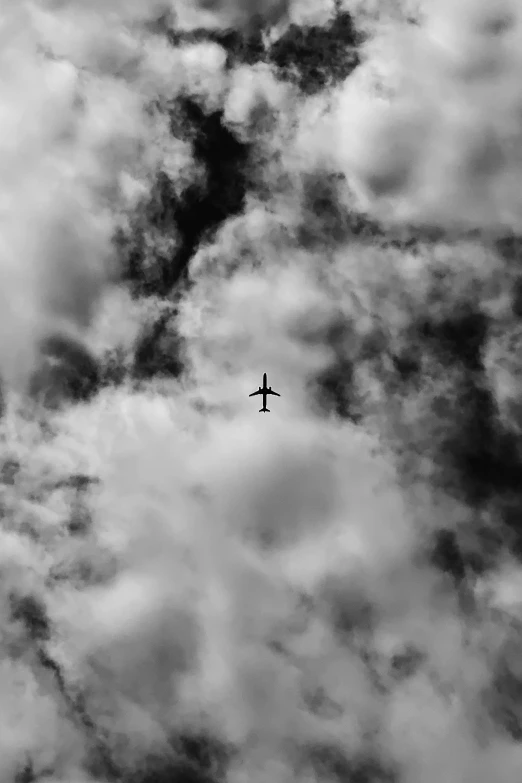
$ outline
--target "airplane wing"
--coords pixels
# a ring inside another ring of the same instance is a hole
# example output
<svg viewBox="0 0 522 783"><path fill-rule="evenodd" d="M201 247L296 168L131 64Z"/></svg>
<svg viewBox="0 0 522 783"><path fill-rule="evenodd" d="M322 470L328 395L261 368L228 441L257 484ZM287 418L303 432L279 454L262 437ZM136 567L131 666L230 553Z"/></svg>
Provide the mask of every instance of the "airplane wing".
<svg viewBox="0 0 522 783"><path fill-rule="evenodd" d="M249 395L249 397L255 396L263 393L261 389L259 389L259 390Z"/></svg>
<svg viewBox="0 0 522 783"><path fill-rule="evenodd" d="M271 390L267 390L266 394L271 394L277 396L281 396L281 395Z"/></svg>

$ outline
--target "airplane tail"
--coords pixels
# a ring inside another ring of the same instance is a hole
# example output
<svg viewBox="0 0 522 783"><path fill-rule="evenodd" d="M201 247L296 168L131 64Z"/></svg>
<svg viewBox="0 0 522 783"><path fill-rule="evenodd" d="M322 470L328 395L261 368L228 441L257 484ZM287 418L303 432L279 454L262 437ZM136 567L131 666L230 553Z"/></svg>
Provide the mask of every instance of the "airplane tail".
<svg viewBox="0 0 522 783"><path fill-rule="evenodd" d="M262 408L264 409L260 409L259 412L270 412L270 410L266 408Z"/></svg>

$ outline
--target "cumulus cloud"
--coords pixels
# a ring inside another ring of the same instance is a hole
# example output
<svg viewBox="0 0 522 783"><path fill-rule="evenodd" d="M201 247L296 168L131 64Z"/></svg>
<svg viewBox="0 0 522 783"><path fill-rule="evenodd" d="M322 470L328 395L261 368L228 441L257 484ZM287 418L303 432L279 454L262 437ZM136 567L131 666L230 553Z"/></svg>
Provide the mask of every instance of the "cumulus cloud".
<svg viewBox="0 0 522 783"><path fill-rule="evenodd" d="M86 64L60 59L62 52L47 51L49 30L55 36L61 18L50 17L47 7L27 5L1 12L10 36L2 48L2 146L1 150L2 186L2 314L4 331L13 337L2 343L2 372L12 380L27 371L37 339L62 321L81 328L89 323L103 287L114 274L111 264L111 238L119 218L132 204L140 190L129 186L129 177L143 178L143 171L132 171L139 158L139 143L146 134L143 95L130 89L124 80L116 80L100 53L104 43L97 38L100 23L82 28L82 41L98 51L100 73L79 70ZM113 51L122 51L116 40Z"/></svg>
<svg viewBox="0 0 522 783"><path fill-rule="evenodd" d="M260 27L276 25L288 16L290 5L290 0L263 0L259 3L255 0L199 0L194 4L180 0L175 7L179 24L183 27L199 24L207 26L226 27L234 27L242 29L248 32Z"/></svg>
<svg viewBox="0 0 522 783"><path fill-rule="evenodd" d="M508 2L484 3L471 1L453 4L444 3L431 6L426 20L417 28L391 32L401 53L401 83L392 102L365 101L361 108L348 79L339 114L339 139L346 156L347 170L362 187L368 201L384 215L403 221L495 229L502 227L518 228L520 224L520 201L517 183L521 145L519 124L520 102L518 86L520 75L520 14L516 4Z"/></svg>
<svg viewBox="0 0 522 783"><path fill-rule="evenodd" d="M153 31L160 16L179 32L203 26L247 32L292 20L323 24L335 10L331 3L208 1L83 3L42 1L4 7L0 63L0 324L11 339L0 339L0 372L13 383L23 376L38 342L54 329L87 330L108 285L117 278L112 235L146 199L158 168L172 181L172 200L208 184L210 168L187 129L183 139L169 137L176 115L151 110L189 98L205 120L216 115L241 151L246 193L233 215L201 236L188 267L189 283L177 303L176 326L186 346L186 372L162 394L159 387L105 389L88 405L56 412L42 441L7 420L0 435L27 467L1 500L14 511L9 523L35 538L35 560L21 533L2 556L8 653L16 651L30 632L8 613L14 590L44 594L54 632L45 648L61 668L63 682L35 655L0 669L0 690L20 709L11 734L0 731L0 771L10 783L27 755L54 773L104 765L101 746L123 775L138 774L151 762L179 760L178 738L203 735L234 749L228 780L323 780L374 773L424 783L440 779L516 781L520 758L515 744L498 738L484 703L503 652L425 555L433 531L480 523L489 510L424 483L411 487L406 469L431 477L436 456L449 463L457 450L445 436L451 425L478 450L488 438L458 427L460 392L469 410L489 415L471 396L496 385L501 417L515 417L517 384L506 388L493 349L487 351L489 387L477 368L482 319L508 310L493 283L504 271L500 259L473 245L393 249L357 236L348 210L363 205L372 217L452 228L518 226L518 9L469 1L436 6L421 27L404 25L405 12L376 30L362 66L341 85L309 99L267 62L230 65L225 42L170 42ZM73 470L98 476L101 485L88 502L75 496L74 514L85 513L83 539L59 488L50 490L46 509L33 485ZM123 293L98 323L100 352L113 337L130 352L142 310ZM514 611L519 589L513 567L476 590L478 599ZM249 397L264 371L279 394L266 418ZM181 224L165 240L167 258L180 244ZM119 308L130 321L112 332L109 319ZM228 183L211 183L220 201ZM469 351L459 346L459 327L468 337ZM79 727L65 716L75 711L84 718Z"/></svg>

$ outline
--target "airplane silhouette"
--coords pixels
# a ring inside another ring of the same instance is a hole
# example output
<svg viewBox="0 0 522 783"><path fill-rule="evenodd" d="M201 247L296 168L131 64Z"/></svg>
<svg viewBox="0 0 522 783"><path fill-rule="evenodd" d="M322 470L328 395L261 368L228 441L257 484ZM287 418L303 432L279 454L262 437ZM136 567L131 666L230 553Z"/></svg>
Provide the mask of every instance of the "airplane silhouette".
<svg viewBox="0 0 522 783"><path fill-rule="evenodd" d="M258 411L261 412L271 412L266 407L266 398L269 393L276 396L282 396L276 392L272 391L272 387L267 387L267 375L265 372L263 375L263 388L259 387L257 391L248 396L251 397L259 394L263 394L263 408Z"/></svg>

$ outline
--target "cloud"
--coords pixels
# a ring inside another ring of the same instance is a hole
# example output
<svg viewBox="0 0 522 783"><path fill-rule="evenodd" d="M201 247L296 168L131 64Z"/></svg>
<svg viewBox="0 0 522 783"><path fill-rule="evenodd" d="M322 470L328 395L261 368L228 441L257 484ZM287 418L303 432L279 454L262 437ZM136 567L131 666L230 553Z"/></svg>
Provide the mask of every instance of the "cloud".
<svg viewBox="0 0 522 783"><path fill-rule="evenodd" d="M427 563L423 550L431 533L461 514L479 518L478 510L432 494L429 482L412 489L399 472L395 440L421 474L431 455L408 442L411 420L426 440L436 441L447 420L432 410L437 379L414 376L411 406L392 362L429 351L418 322L433 315L450 322L455 302L475 304L490 281L489 254L450 245L409 252L369 244L351 231L348 210L359 197L373 215L449 227L517 225L519 26L516 10L473 3L438 6L422 28L383 25L366 49L367 61L344 84L307 99L265 63L228 67L225 47L212 42L172 46L152 32L154 19L170 10L179 27L235 27L248 32L261 22L282 23L288 14L322 18L326 4L203 2L192 4L46 2L6 6L0 64L0 326L11 338L0 341L0 371L14 382L24 372L39 341L54 329L85 330L96 317L98 304L115 274L112 233L148 192L157 166L168 174L180 199L189 184L205 185L205 161L197 161L190 138L169 140L169 119L146 110L187 95L207 114L222 111L226 128L245 144L248 192L237 213L203 238L189 265L190 282L178 306L177 325L186 345L187 372L163 394L158 387L106 389L88 405L56 413L48 440L25 444L30 471L55 473L88 467L103 483L90 505L89 533L81 541L64 533L65 500L52 494L47 510L22 495L20 516L37 538L53 589L45 593L56 634L49 646L68 679L87 695L87 710L111 753L126 774L157 755L173 754L169 739L188 730L237 744L239 761L229 779L254 778L265 767L274 780L359 774L366 754L407 781L449 779L514 781L519 754L513 744L478 748L484 716L482 690L493 681L491 644L472 635L448 582ZM12 684L20 674L6 666L0 672L0 686L24 709L5 755L5 775L13 777L23 753L62 752L57 696L33 695L44 727L38 727ZM314 384L331 369L343 394L364 397L366 418L326 411L314 399ZM266 418L249 396L265 372L279 394ZM510 573L497 586L497 600L513 606L516 581ZM433 281L441 268L451 281L441 293ZM452 373L425 362L453 390ZM138 311L119 340L127 346ZM24 669L22 683L32 695L33 679ZM56 570L69 576L67 585L56 587ZM395 380L399 392L392 396L385 379ZM123 297L118 306L127 313L134 306Z"/></svg>
<svg viewBox="0 0 522 783"><path fill-rule="evenodd" d="M339 114L339 139L344 151L347 172L362 188L371 208L390 219L451 227L516 228L520 226L521 206L518 185L522 144L519 125L520 101L518 85L522 68L520 53L520 14L516 4L508 2L487 3L470 0L462 3L435 5L423 25L406 31L391 30L401 55L401 84L393 101L365 101L361 107L348 79Z"/></svg>
<svg viewBox="0 0 522 783"><path fill-rule="evenodd" d="M5 378L21 380L30 365L37 339L66 322L83 329L90 321L103 288L113 275L111 242L113 231L140 191L129 187L129 177L144 178L139 168L139 144L148 133L143 111L144 96L130 88L124 80L117 80L101 62L99 74L83 71L71 62L45 54L49 30L56 36L61 18L50 17L45 7L24 6L25 10L5 8L2 18L12 35L2 48L0 90L2 96L0 162L2 184L0 193L2 304L2 330L13 336L0 347L0 366ZM98 24L82 28L82 42L95 48L104 44L97 38Z"/></svg>
<svg viewBox="0 0 522 783"><path fill-rule="evenodd" d="M180 0L175 6L178 24L182 27L200 24L209 27L235 27L248 31L262 25L276 25L287 17L290 5L290 0L263 0L259 3L254 0L199 0L191 5L184 0Z"/></svg>

